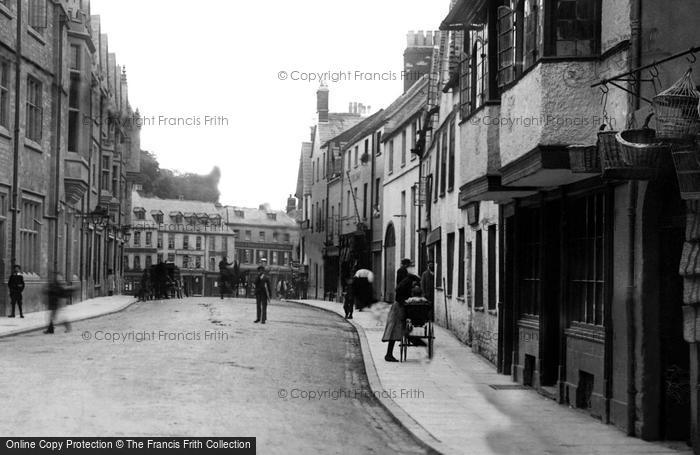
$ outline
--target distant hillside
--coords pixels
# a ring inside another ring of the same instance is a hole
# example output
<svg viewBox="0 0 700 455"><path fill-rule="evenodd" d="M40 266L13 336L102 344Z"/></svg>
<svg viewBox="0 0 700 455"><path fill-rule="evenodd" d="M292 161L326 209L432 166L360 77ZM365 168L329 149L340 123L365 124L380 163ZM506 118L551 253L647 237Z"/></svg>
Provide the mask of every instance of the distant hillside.
<svg viewBox="0 0 700 455"><path fill-rule="evenodd" d="M219 201L220 193L218 187L221 176L220 168L216 167L207 175L202 175L190 173L182 173L175 171L161 168L157 159L153 153L143 150L141 159L142 187L144 197L157 197L165 199L176 199L181 196L188 200L194 200L215 203Z"/></svg>

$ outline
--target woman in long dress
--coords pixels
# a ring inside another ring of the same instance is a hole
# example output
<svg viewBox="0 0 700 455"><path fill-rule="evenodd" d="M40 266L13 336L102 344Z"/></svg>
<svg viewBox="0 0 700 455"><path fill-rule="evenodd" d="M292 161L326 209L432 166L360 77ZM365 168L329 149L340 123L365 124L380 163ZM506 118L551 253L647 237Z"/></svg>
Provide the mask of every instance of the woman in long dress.
<svg viewBox="0 0 700 455"><path fill-rule="evenodd" d="M412 290L415 286L420 284L420 279L415 275L409 274L397 285L396 292L396 299L389 311L382 341L388 343L387 352L385 357L385 361L390 362L399 362L393 355L393 351L396 341L401 341L403 337L405 329L405 301L411 296Z"/></svg>

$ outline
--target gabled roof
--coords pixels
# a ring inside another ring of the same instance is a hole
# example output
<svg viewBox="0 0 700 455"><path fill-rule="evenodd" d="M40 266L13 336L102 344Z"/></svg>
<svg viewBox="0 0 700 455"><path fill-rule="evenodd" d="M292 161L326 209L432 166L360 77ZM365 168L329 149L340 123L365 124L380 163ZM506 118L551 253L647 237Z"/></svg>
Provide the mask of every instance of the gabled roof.
<svg viewBox="0 0 700 455"><path fill-rule="evenodd" d="M399 128L408 120L419 112L427 104L428 76L424 76L405 93L402 95L387 109L387 121L382 140L384 142L390 139L397 133Z"/></svg>
<svg viewBox="0 0 700 455"><path fill-rule="evenodd" d="M328 116L329 117L328 122L322 122L318 123L318 135L320 144L324 144L341 133L351 128L362 121L364 119L359 114L341 113L329 113Z"/></svg>
<svg viewBox="0 0 700 455"><path fill-rule="evenodd" d="M368 118L360 124L359 124L357 129L353 131L355 133L350 136L346 142L347 147L344 150L371 134L382 126L386 121L386 110L381 110Z"/></svg>

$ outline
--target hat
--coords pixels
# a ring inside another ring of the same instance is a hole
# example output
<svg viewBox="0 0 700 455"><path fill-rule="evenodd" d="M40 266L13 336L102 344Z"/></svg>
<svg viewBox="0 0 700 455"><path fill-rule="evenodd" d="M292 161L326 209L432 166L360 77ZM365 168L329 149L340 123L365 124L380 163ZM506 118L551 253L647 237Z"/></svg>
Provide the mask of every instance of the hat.
<svg viewBox="0 0 700 455"><path fill-rule="evenodd" d="M408 258L404 258L403 260L402 258L401 265L404 266L413 266L413 262L412 260Z"/></svg>

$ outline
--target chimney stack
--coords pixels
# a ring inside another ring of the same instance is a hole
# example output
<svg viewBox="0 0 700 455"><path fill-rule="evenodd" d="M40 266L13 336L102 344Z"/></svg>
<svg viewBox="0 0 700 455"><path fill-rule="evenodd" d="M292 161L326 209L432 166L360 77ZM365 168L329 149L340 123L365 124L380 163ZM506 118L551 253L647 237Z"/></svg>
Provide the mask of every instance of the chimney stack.
<svg viewBox="0 0 700 455"><path fill-rule="evenodd" d="M329 118L329 90L327 86L322 82L317 92L317 107L318 119L319 123L324 123L328 122Z"/></svg>
<svg viewBox="0 0 700 455"><path fill-rule="evenodd" d="M297 202L295 198L291 195L289 195L289 197L287 201L286 212L288 214L289 214L295 210L296 210L296 206Z"/></svg>
<svg viewBox="0 0 700 455"><path fill-rule="evenodd" d="M426 31L409 31L407 34L407 47L404 53L404 93L408 90L425 75L430 73L433 50L434 46L438 44L434 38L438 36L438 32Z"/></svg>

